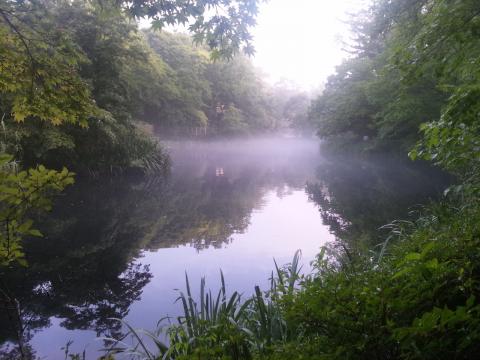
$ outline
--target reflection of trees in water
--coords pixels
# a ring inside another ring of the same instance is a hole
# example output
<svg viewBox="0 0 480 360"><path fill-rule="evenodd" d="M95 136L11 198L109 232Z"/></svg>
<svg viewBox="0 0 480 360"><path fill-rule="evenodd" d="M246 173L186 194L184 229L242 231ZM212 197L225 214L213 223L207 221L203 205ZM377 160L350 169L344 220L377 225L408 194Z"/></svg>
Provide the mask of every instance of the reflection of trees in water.
<svg viewBox="0 0 480 360"><path fill-rule="evenodd" d="M108 184L80 184L67 193L65 198L57 204L55 212L50 216L40 220L45 238L33 239L25 242L25 251L29 266L4 270L2 289L8 290L8 297L17 299L20 307L18 322L9 321L9 326L0 329L0 343L5 339L17 340L19 329L24 328L22 335L27 341L35 330L49 326L51 317L61 318L61 325L69 329L90 329L96 331L98 335L121 330L119 323L110 319L125 317L132 302L140 298L141 291L151 278L148 267L132 263L132 259L138 255L143 240L142 227L133 225L131 211L138 199L135 195L135 191L126 190L123 184L113 182ZM12 311L0 311L1 322L11 316Z"/></svg>
<svg viewBox="0 0 480 360"><path fill-rule="evenodd" d="M15 360L24 359L28 360L39 359L35 352L30 344L26 343L22 346L18 346L17 344L13 343L6 343L0 346L0 359L5 360Z"/></svg>
<svg viewBox="0 0 480 360"><path fill-rule="evenodd" d="M15 276L7 277L9 290L18 302L18 309L11 307L6 311L1 312L0 321L5 325L0 333L0 340L8 340L16 343L20 341L26 344L24 351L28 351L28 342L37 330L51 325L50 318L55 317L62 319L60 325L70 330L79 329L90 329L96 331L98 336L107 334L119 336L121 328L119 322L111 319L125 317L132 302L140 298L141 291L151 278L148 268L137 264L130 264L122 274L114 278L101 281L98 273L96 279L92 279L87 275L83 273L72 275L59 273L57 277L50 274L39 273L37 277L30 273L26 274L26 281L17 285L12 281ZM46 278L51 278L45 282L34 285Z"/></svg>
<svg viewBox="0 0 480 360"><path fill-rule="evenodd" d="M431 200L437 198L448 182L446 177L437 170L415 164L378 157L361 160L342 158L326 158L317 169L317 181L307 183L307 192L310 198L318 205L324 223L330 227L330 231L337 237L341 244L353 249L361 247L369 248L381 242L384 235L378 228L396 219L407 218L409 214L416 206L426 204Z"/></svg>
<svg viewBox="0 0 480 360"><path fill-rule="evenodd" d="M21 307L20 302L9 293L2 281L0 291L0 324L3 324L0 328L0 340L4 340L0 344L0 358L5 360L28 359L35 359L35 352L30 344L28 343L31 339L33 334L29 325L31 323L35 327L43 327L49 324L49 320L33 313L29 313ZM5 275L2 271L0 279L3 280Z"/></svg>
<svg viewBox="0 0 480 360"><path fill-rule="evenodd" d="M199 249L205 248L210 246L219 247L231 241L231 236L235 233L241 233L248 227L252 210L261 205L263 190L258 184L258 179L246 175L232 179L228 175L216 176L214 168L207 168L204 175L199 179L177 178L174 185L167 190L169 194L167 202L163 204L162 220L161 224L157 224L156 231L149 248L168 247L187 244Z"/></svg>
<svg viewBox="0 0 480 360"><path fill-rule="evenodd" d="M119 323L109 319L125 317L131 304L140 298L143 287L149 282L152 276L147 267L139 265L135 260L143 249L154 249L183 245L190 245L200 250L209 246L220 247L231 241L232 234L244 232L249 224L252 210L262 206L262 198L266 191L273 188L280 194L288 192L288 185L303 186L306 178L301 170L275 167L268 159L251 166L247 163L239 164L222 159L220 167L213 161L195 159L196 169L190 164L170 179L119 179L79 182L58 201L52 214L38 221L46 237L27 240L24 247L29 267L8 269L2 276L5 283L0 287L7 289L11 297L17 299L20 305L20 321L0 327L0 344L7 340L16 341L18 329L24 326L23 339L26 344L35 331L50 326L51 317L59 318L62 326L68 329L90 329L101 335L120 331ZM0 324L7 324L9 312L0 308Z"/></svg>
<svg viewBox="0 0 480 360"><path fill-rule="evenodd" d="M25 250L29 267L10 269L4 276L3 288L8 290L11 297L18 299L21 309L20 321L4 329L0 334L0 343L6 339L15 340L15 334L21 326L25 327L24 336L28 339L33 331L49 326L51 317L61 318L61 326L70 329L90 329L96 331L98 335L120 331L120 324L110 318L121 318L125 317L132 302L139 299L143 288L152 278L147 266L143 266L132 262L144 244L144 224L136 219L138 207L145 195L144 186L118 181L104 182L95 183L78 183L56 205L54 213L38 222L42 224L42 231L46 236L40 239L32 239L25 242ZM0 316L5 319L8 315L7 311L1 311Z"/></svg>

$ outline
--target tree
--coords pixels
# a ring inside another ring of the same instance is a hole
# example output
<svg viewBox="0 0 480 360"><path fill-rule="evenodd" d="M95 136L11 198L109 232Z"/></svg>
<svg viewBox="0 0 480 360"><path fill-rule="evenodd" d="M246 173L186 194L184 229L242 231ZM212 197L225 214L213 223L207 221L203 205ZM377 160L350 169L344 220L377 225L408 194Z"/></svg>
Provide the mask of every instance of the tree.
<svg viewBox="0 0 480 360"><path fill-rule="evenodd" d="M458 175L468 182L477 182L480 162L478 155L478 149L480 142L478 115L480 110L478 99L480 92L480 40L478 35L480 31L480 4L474 0L458 1L437 0L425 8L421 31L418 31L412 39L412 46L404 50L399 49L397 58L398 65L403 71L407 79L413 81L426 71L433 71L439 80L439 87L448 95L448 99L444 105L440 117L422 125L421 130L424 136L415 149L411 152L411 156L431 160ZM416 65L412 70L408 67L413 61Z"/></svg>
<svg viewBox="0 0 480 360"><path fill-rule="evenodd" d="M310 111L310 117L312 121L317 123L319 136L324 138L329 137L346 135L353 137L354 141L362 140L365 136L370 137L375 136L377 131L375 127L375 117L376 109L367 96L367 86L372 81L373 75L372 63L368 59L362 58L350 60L337 67L336 74L330 77L327 83L324 91L320 97L313 101Z"/></svg>
<svg viewBox="0 0 480 360"><path fill-rule="evenodd" d="M178 91L165 101L165 108L159 114L158 118L151 121L162 131L180 130L185 132L188 128L199 127L208 128L208 134L231 134L267 130L273 128L272 112L268 105L267 92L261 78L249 59L240 54L228 61L221 59L213 61L209 56L208 48L194 45L194 40L185 34L157 33L150 30L145 32L146 36L151 47L171 69L174 76L174 83ZM241 117L238 113L233 117L231 111L235 108L241 112Z"/></svg>

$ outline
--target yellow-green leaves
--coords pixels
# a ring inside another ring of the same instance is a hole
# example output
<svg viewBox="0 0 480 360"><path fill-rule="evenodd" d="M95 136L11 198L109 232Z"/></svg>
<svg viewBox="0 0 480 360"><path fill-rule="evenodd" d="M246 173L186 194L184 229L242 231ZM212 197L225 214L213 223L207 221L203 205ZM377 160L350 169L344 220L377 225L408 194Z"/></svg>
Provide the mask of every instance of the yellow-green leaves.
<svg viewBox="0 0 480 360"><path fill-rule="evenodd" d="M17 172L10 162L12 157L6 154L0 154L0 265L7 265L15 261L21 264L26 264L22 250L22 239L27 236L42 236L39 230L34 228L33 221L27 217L34 210L47 211L51 209L51 196L74 182L73 174L65 168L60 171L50 170L41 165L24 171Z"/></svg>
<svg viewBox="0 0 480 360"><path fill-rule="evenodd" d="M0 6L0 97L8 99L11 103L9 111L17 122L23 122L26 118L31 117L50 122L56 125L63 123L72 123L86 126L88 118L96 114L96 106L91 97L89 86L81 77L79 73L79 65L87 60L82 53L69 37L66 31L57 29L47 9L37 7L32 5L13 3L6 4L2 2Z"/></svg>

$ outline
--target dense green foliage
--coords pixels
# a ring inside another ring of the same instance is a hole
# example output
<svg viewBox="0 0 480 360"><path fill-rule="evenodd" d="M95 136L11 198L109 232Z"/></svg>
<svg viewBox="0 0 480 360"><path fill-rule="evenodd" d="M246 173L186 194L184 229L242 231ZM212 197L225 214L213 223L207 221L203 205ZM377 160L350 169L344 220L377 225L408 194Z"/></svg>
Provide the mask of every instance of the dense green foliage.
<svg viewBox="0 0 480 360"><path fill-rule="evenodd" d="M151 47L170 68L175 77L171 97L166 99L164 111L151 114L150 121L162 132L171 132L184 136L196 128L200 129L208 134L219 134L228 135L249 133L274 129L276 126L269 108L266 89L259 76L248 59L240 55L229 61L212 61L207 50L193 45L190 37L180 34L161 33L149 31L144 32Z"/></svg>
<svg viewBox="0 0 480 360"><path fill-rule="evenodd" d="M478 83L478 52L480 47L478 41L478 1L423 1L401 0L394 3L383 1L374 2L372 6L354 20L355 41L351 46L355 56L338 67L336 74L330 78L325 91L312 105L310 117L317 122L320 136L326 138L345 138L347 143L363 143L363 147L408 151L419 138L418 129L420 124L430 121L440 124L446 124L455 112L473 104L468 101ZM461 123L467 124L467 119L455 116L458 125L450 126L451 131Z"/></svg>
<svg viewBox="0 0 480 360"><path fill-rule="evenodd" d="M153 20L153 27L158 29L165 25L186 24L188 20L194 20L190 27L197 42L207 42L210 49L218 56L229 57L242 48L246 53L253 53L249 28L254 25L257 12L257 0L211 0L188 2L177 0L169 1L97 2L86 3L81 1L70 2L56 1L21 1L1 0L0 7L2 48L2 74L1 91L11 97L13 114L17 121L22 121L28 116L33 116L56 124L68 122L85 124L86 119L95 113L95 106L90 96L90 90L79 74L78 65L86 61L81 44L75 42L75 30L73 35L67 25L70 20L76 20L61 11L82 8L99 21L96 25L113 25L120 20L118 31L109 35L118 36L127 35L130 28L122 29L121 22L126 16L136 18L146 17ZM212 10L217 12L216 16L209 14ZM86 25L78 22L74 27ZM107 35L101 40L109 40ZM96 26L97 32L102 29Z"/></svg>
<svg viewBox="0 0 480 360"><path fill-rule="evenodd" d="M478 273L478 209L475 202L459 210L451 206L439 206L429 210L418 221L397 223L394 229L395 237L378 256L357 258L352 261L343 258L333 263L319 257L317 271L287 307L286 315L289 324L302 331L304 335L300 343L304 344L311 358L364 358L449 359L453 358L472 359L478 354L478 339L480 328ZM287 353L292 350L286 346ZM298 349L299 344L292 346Z"/></svg>

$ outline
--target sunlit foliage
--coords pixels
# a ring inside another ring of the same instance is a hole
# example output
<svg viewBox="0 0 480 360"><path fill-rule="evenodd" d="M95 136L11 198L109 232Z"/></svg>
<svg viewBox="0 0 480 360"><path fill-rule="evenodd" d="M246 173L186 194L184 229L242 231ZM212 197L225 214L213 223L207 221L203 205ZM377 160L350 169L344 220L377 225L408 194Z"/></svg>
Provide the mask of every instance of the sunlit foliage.
<svg viewBox="0 0 480 360"><path fill-rule="evenodd" d="M15 120L21 122L28 117L35 117L57 125L61 123L79 123L86 127L88 117L95 114L96 107L91 95L89 86L81 77L78 70L80 64L88 61L75 43L71 41L70 34L63 29L57 27L53 19L54 15L40 3L34 2L22 2L1 0L0 5L0 92L2 96L2 114L12 114Z"/></svg>

